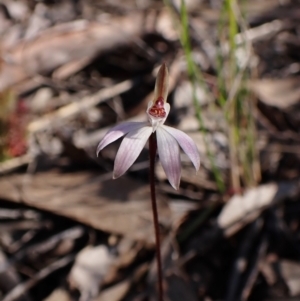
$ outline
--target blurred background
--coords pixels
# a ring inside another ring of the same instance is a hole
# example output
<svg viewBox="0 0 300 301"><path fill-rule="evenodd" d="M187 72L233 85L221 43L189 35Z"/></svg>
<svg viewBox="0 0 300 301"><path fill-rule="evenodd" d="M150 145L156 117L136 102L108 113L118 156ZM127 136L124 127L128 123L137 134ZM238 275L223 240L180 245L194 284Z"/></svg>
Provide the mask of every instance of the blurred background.
<svg viewBox="0 0 300 301"><path fill-rule="evenodd" d="M155 78L159 67L164 61L170 70L168 101L172 107L166 123L185 132L197 143L201 158L201 168L197 174L188 158L182 153L182 176L180 188L177 192L170 186L158 160L156 168L157 189L164 275L165 300L176 301L300 300L300 14L300 1L296 0L156 0L0 0L0 299L4 301L22 300L27 301L157 301L157 280L153 226L149 189L148 145L127 173L117 180L112 180L113 162L121 140L108 146L96 158L96 146L110 128L121 121L144 121L148 102L152 100Z"/></svg>

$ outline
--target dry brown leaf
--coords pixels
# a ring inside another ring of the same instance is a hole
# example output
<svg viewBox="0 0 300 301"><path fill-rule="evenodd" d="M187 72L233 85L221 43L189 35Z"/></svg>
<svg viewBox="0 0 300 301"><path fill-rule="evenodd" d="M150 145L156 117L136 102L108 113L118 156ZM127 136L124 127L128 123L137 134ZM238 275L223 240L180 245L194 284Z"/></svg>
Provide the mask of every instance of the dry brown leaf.
<svg viewBox="0 0 300 301"><path fill-rule="evenodd" d="M111 180L111 175L100 176L96 174L87 172L68 173L50 172L35 174L31 178L27 178L22 175L13 175L0 178L0 198L16 202L23 202L28 205L65 216L104 231L127 236L135 240L141 240L150 244L154 244L151 204L148 185L143 184L137 181L125 176L115 180ZM168 206L162 202L163 198L158 194L160 221L167 223L170 219L170 211Z"/></svg>
<svg viewBox="0 0 300 301"><path fill-rule="evenodd" d="M107 51L115 47L126 44L142 34L143 30L143 19L141 13L137 13L121 18L113 18L107 23L103 23L89 22L82 20L56 26L41 33L38 37L33 40L20 42L12 49L8 49L8 54L3 53L3 57L9 57L1 66L0 77L0 91L5 89L26 79L35 75L48 73L63 65L85 58L89 58L98 55L102 52Z"/></svg>
<svg viewBox="0 0 300 301"><path fill-rule="evenodd" d="M290 296L299 296L300 294L300 264L297 262L295 262L287 260L283 260L280 262L280 266L283 278L289 289Z"/></svg>
<svg viewBox="0 0 300 301"><path fill-rule="evenodd" d="M95 247L89 246L80 251L77 256L74 264L70 272L68 279L71 287L79 290L81 294L79 301L86 301L90 300L94 298L98 295L99 289L106 275L113 264L115 257L111 254L106 246L101 245Z"/></svg>
<svg viewBox="0 0 300 301"><path fill-rule="evenodd" d="M299 103L300 99L300 84L299 86L300 78L298 77L292 77L294 78L280 79L263 79L254 81L250 83L250 87L252 90L258 97L261 101L268 105L276 107L282 109L287 109L295 104Z"/></svg>
<svg viewBox="0 0 300 301"><path fill-rule="evenodd" d="M71 299L70 295L69 294L66 290L59 288L57 289L56 289L45 299L42 301L70 301Z"/></svg>
<svg viewBox="0 0 300 301"><path fill-rule="evenodd" d="M290 181L292 182L280 183L272 183L260 186L250 189L243 195L234 195L223 208L218 218L218 227L223 230L225 236L230 236L236 232L245 225L257 218L264 209L271 206L288 197L292 197L295 193L299 192L299 183Z"/></svg>
<svg viewBox="0 0 300 301"><path fill-rule="evenodd" d="M161 10L156 20L155 25L155 30L168 40L175 41L177 41L179 37L178 35L178 31L176 29L174 25L174 19L169 9L164 9L162 10Z"/></svg>
<svg viewBox="0 0 300 301"><path fill-rule="evenodd" d="M98 297L93 300L95 301L119 301L123 298L130 288L131 283L129 280L125 280L107 289L100 293Z"/></svg>

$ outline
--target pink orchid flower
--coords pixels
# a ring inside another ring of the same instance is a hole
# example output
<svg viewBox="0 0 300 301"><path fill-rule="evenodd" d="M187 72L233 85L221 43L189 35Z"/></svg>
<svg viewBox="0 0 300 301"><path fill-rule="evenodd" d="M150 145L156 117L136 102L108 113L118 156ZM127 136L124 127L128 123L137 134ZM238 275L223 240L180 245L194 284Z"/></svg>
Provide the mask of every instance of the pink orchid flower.
<svg viewBox="0 0 300 301"><path fill-rule="evenodd" d="M156 82L154 96L154 101L150 101L146 112L148 117L148 122L125 122L118 125L109 130L97 147L97 155L105 147L115 141L119 138L125 136L116 155L114 166L113 177L115 179L123 175L135 161L141 152L152 133L156 132L158 153L160 161L169 181L173 188L177 190L179 188L181 173L180 150L179 145L190 159L198 172L200 166L200 156L196 145L192 139L183 132L174 128L164 125L164 123L170 111L170 105L166 102L168 91L168 70L164 63L159 70Z"/></svg>

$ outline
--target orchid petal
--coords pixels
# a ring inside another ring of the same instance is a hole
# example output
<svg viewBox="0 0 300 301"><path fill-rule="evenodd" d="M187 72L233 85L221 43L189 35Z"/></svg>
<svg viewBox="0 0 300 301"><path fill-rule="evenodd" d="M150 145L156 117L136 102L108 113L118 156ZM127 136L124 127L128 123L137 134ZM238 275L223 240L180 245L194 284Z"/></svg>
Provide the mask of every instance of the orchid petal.
<svg viewBox="0 0 300 301"><path fill-rule="evenodd" d="M169 181L173 188L177 190L179 187L181 173L180 152L178 144L175 138L164 129L164 126L158 127L156 132L157 134L157 140L158 152L161 163Z"/></svg>
<svg viewBox="0 0 300 301"><path fill-rule="evenodd" d="M126 122L117 125L108 131L104 137L99 144L96 151L97 155L98 155L101 150L109 144L115 141L121 137L132 131L138 130L139 129L145 126L146 123L142 122Z"/></svg>
<svg viewBox="0 0 300 301"><path fill-rule="evenodd" d="M167 126L163 125L162 127L171 135L173 136L190 159L195 167L196 171L198 171L200 167L200 157L199 152L195 143L188 135L181 131L177 129Z"/></svg>
<svg viewBox="0 0 300 301"><path fill-rule="evenodd" d="M152 127L148 126L143 126L142 128L138 128L129 132L125 137L122 142L116 156L115 161L113 174L113 178L115 179L123 175L135 161L141 152L147 141L152 132Z"/></svg>

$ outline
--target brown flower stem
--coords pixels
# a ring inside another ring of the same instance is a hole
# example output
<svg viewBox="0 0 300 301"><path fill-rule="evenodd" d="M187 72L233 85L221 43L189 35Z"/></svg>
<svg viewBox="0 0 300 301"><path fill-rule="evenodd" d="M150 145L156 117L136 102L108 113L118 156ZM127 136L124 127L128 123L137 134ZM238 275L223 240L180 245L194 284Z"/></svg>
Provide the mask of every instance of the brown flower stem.
<svg viewBox="0 0 300 301"><path fill-rule="evenodd" d="M157 146L156 137L155 133L152 133L149 139L149 144L150 166L150 186L151 194L152 208L154 225L156 244L155 242L156 250L157 265L158 281L159 301L163 301L163 289L162 266L161 254L160 235L159 230L158 213L156 200L155 185L155 159L157 150Z"/></svg>

